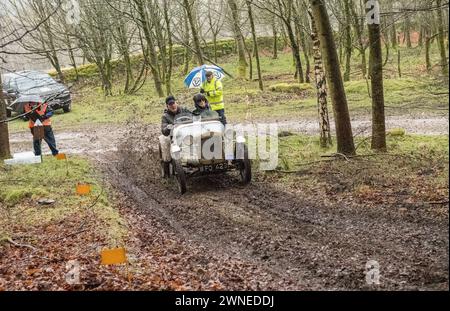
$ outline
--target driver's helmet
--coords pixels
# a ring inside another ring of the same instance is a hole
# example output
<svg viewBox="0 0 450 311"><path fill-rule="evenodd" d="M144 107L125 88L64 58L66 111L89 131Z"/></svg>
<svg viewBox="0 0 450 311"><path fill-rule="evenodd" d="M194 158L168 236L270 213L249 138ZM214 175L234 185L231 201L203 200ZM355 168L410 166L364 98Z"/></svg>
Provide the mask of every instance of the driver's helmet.
<svg viewBox="0 0 450 311"><path fill-rule="evenodd" d="M210 110L210 107L207 98L202 94L196 94L193 99L195 106L196 109L203 109ZM206 104L205 108L200 107L199 103L204 100L206 103Z"/></svg>

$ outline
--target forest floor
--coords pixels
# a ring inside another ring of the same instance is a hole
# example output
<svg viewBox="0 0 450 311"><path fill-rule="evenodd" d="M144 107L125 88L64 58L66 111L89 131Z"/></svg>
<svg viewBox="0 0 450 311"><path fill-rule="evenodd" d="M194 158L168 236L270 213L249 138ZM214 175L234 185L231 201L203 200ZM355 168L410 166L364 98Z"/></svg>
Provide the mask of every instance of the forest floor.
<svg viewBox="0 0 450 311"><path fill-rule="evenodd" d="M415 290L448 289L448 150L448 126L438 118L430 122L417 121L423 128L414 126L414 120L404 121L405 127L411 126L416 132L388 138L390 153L347 160L339 158L314 164L301 165L333 151L317 149L311 156L311 145L318 145L314 136L307 135L313 126L285 123L293 133L280 139L280 156L282 169L292 169L292 174L255 172L252 185L241 186L238 177L232 174L189 180L188 193L183 196L177 194L175 183L160 179L156 149L159 126L140 123L124 127L108 126L93 126L72 131L57 132L58 145L74 159L88 159L94 176L102 176L99 184L107 190L110 208L119 215L111 216L98 215L99 205L89 211L90 201L84 202L82 212L73 213L30 227L14 226L9 234L18 245L6 243L0 257L0 288L9 289L57 289L94 290L115 289L152 290L159 289L182 290L202 289L215 290L335 290L374 289ZM121 268L106 268L99 265L99 250L108 246L125 246L130 260L131 283ZM69 285L65 282L66 264L69 259L77 259L83 267L80 286ZM368 286L365 279L365 264L373 259L380 264L380 285ZM29 135L25 132L11 135L14 151L25 151L30 149ZM55 193L25 195L27 205L35 206L37 198L48 197L59 199ZM71 172L79 168L75 161L69 169L72 186L83 176ZM98 230L99 226L123 234L112 241L108 230ZM355 131L364 132L364 122L356 122ZM10 209L28 210L22 206L13 205ZM365 134L361 134L357 144L363 143ZM65 165L56 168L65 173ZM366 155L365 146L358 154Z"/></svg>

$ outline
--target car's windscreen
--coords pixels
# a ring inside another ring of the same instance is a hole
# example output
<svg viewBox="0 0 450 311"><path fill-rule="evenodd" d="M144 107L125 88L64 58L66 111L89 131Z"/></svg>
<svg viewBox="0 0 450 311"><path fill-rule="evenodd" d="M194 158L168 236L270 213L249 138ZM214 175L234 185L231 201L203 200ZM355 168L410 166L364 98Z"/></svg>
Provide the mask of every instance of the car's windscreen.
<svg viewBox="0 0 450 311"><path fill-rule="evenodd" d="M22 76L15 78L15 83L19 92L23 92L34 89L54 84L58 83L49 76L45 75L34 75L32 76Z"/></svg>

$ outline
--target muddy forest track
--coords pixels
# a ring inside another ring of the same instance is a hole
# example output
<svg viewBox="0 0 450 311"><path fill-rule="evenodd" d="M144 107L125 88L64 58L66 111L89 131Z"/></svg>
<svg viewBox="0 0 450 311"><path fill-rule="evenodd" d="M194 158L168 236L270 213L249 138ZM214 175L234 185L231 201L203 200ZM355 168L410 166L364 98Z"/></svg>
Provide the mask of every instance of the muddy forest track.
<svg viewBox="0 0 450 311"><path fill-rule="evenodd" d="M70 154L87 154L101 168L107 181L117 193L127 197L122 203L122 214L132 225L130 229L136 232L135 248L140 260L153 259L147 268L149 274L159 273L158 258L179 266L173 273L182 276L187 289L272 290L347 290L370 289L365 280L365 265L371 259L380 263L381 283L378 289L412 290L417 289L448 289L448 213L439 220L425 207L412 204L367 206L353 202L329 203L326 197L310 197L279 182L268 182L258 172L249 186L241 186L238 178L232 174L213 176L188 180L188 194L179 197L174 182L161 180L156 153L158 126L133 125L127 128L94 127L73 133L59 133L61 149ZM29 135L25 133L13 135L13 147L16 151L29 149ZM218 287L210 284L213 279L222 284ZM442 131L448 134L448 121ZM178 259L175 263L171 261L173 253ZM157 249L167 249L162 255ZM158 290L164 287L150 287Z"/></svg>
<svg viewBox="0 0 450 311"><path fill-rule="evenodd" d="M242 186L233 174L206 177L189 180L189 193L183 196L178 195L172 182L160 180L156 152L152 149L155 145L153 129L147 129L147 136L142 129L130 132L127 144L136 146L132 149L119 145L114 164L105 166L105 172L112 186L118 191L125 194L133 207L185 243L200 247L220 261L235 260L244 264L236 266L235 274L250 275L260 284L267 284L260 289L339 289L344 290L367 289L364 272L366 261L376 260L380 263L382 272L380 289L428 289L448 287L448 227L445 222L439 222L414 206L405 206L406 212L387 206L369 210L360 205L350 204L330 205L317 198L308 198L292 189L286 189L280 184L267 183L256 176L256 180L249 186ZM253 273L254 266L260 269L260 273Z"/></svg>

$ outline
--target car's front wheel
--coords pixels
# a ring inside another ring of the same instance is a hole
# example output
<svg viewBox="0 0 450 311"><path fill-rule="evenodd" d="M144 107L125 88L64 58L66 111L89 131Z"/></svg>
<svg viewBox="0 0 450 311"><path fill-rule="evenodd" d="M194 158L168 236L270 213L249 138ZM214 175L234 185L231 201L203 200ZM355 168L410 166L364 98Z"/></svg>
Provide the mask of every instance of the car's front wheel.
<svg viewBox="0 0 450 311"><path fill-rule="evenodd" d="M71 112L72 108L72 104L70 101L70 103L65 105L64 107L63 105L63 109L64 113L66 113Z"/></svg>
<svg viewBox="0 0 450 311"><path fill-rule="evenodd" d="M247 145L243 144L244 155L244 159L240 160L241 161L240 166L240 173L241 179L243 184L247 184L251 182L252 175L251 170L251 161L249 158Z"/></svg>
<svg viewBox="0 0 450 311"><path fill-rule="evenodd" d="M182 194L186 193L187 189L186 175L181 164L180 160L177 160L173 159L172 162L178 186L179 193Z"/></svg>

